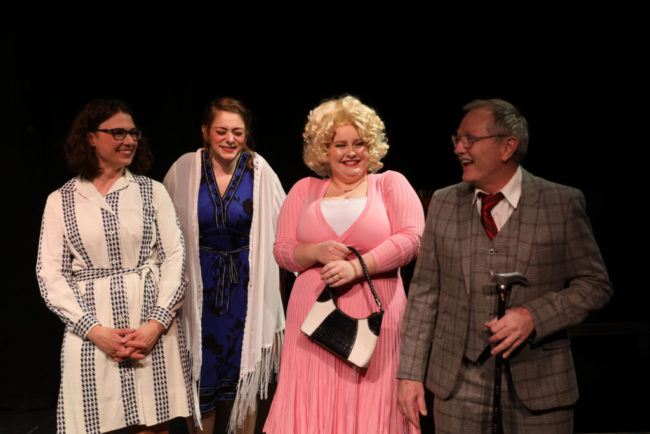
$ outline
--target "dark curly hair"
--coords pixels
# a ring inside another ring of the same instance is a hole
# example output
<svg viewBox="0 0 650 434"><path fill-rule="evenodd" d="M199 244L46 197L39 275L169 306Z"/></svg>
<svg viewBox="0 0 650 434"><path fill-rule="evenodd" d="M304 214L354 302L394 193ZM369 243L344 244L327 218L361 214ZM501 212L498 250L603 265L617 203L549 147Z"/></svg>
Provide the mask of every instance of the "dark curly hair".
<svg viewBox="0 0 650 434"><path fill-rule="evenodd" d="M96 130L100 124L120 112L127 114L133 118L133 110L122 101L110 99L95 99L87 104L77 115L72 124L64 143L64 151L68 166L76 173L87 179L91 180L98 176L101 172L95 150L88 141L88 134ZM137 151L129 168L135 174L146 174L151 165L153 157L148 142L145 137L141 137L138 141Z"/></svg>

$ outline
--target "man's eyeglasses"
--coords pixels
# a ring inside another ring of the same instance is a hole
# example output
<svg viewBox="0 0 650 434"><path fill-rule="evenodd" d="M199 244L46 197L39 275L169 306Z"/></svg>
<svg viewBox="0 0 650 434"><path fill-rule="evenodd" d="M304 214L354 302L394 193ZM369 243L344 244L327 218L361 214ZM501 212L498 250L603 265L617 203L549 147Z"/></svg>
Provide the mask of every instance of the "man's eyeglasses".
<svg viewBox="0 0 650 434"><path fill-rule="evenodd" d="M469 149L477 142L481 140L492 138L505 137L509 136L506 134L498 134L494 135L482 136L477 137L468 134L459 136L455 135L452 135L451 138L453 144L455 147L459 141L465 149Z"/></svg>
<svg viewBox="0 0 650 434"><path fill-rule="evenodd" d="M117 141L121 141L125 139L128 134L131 138L135 140L139 140L142 136L141 130L137 129L128 130L121 128L114 128L112 129L96 129L92 132L102 132L107 133L112 135L113 139Z"/></svg>

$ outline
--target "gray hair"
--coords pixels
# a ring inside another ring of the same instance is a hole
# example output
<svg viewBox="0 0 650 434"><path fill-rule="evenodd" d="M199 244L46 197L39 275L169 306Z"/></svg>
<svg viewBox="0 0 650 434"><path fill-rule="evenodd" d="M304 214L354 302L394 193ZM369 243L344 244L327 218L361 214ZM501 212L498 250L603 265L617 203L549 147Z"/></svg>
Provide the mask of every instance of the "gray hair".
<svg viewBox="0 0 650 434"><path fill-rule="evenodd" d="M493 134L506 134L514 136L518 139L518 147L511 158L519 164L523 160L527 153L529 139L528 124L525 118L521 113L519 109L512 104L502 99L476 99L465 105L463 109L466 113L477 108L486 108L492 111L494 119L494 127L495 131L490 132Z"/></svg>

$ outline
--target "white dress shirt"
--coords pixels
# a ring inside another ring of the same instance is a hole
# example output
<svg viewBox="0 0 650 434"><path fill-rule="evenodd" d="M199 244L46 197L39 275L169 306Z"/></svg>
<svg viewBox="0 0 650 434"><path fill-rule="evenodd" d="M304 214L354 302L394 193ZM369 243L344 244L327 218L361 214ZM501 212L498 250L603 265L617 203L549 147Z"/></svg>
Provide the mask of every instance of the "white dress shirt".
<svg viewBox="0 0 650 434"><path fill-rule="evenodd" d="M504 197L490 212L499 231L507 221L517 207L522 191L522 175L521 166L518 167L515 173L504 187L500 191ZM488 193L477 188L474 192L474 198L479 216L481 213L481 201L477 194L481 193L488 194Z"/></svg>

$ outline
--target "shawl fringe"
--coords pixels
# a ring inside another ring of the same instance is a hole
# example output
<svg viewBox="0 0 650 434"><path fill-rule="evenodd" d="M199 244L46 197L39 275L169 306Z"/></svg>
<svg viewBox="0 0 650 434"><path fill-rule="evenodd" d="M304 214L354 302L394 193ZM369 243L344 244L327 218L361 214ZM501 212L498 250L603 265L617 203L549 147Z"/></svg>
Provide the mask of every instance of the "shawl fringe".
<svg viewBox="0 0 650 434"><path fill-rule="evenodd" d="M278 330L275 334L274 344L268 348L262 348L261 360L256 365L254 370L245 374L240 376L237 388L237 393L233 405L227 429L228 434L234 434L237 428L241 428L248 414L256 410L258 392L262 400L268 398L268 385L273 377L277 378L280 366L280 355L282 350L284 335L284 330Z"/></svg>

